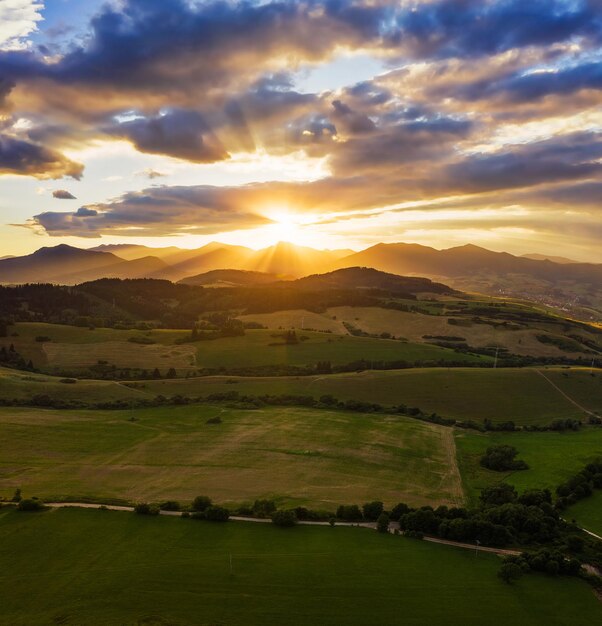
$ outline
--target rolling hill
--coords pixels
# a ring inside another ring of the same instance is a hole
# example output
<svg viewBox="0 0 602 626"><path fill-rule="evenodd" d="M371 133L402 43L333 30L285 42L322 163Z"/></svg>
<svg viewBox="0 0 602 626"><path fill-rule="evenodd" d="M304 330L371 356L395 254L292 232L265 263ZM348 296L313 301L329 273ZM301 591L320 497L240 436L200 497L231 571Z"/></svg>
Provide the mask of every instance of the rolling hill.
<svg viewBox="0 0 602 626"><path fill-rule="evenodd" d="M6 284L50 282L68 285L95 279L101 276L115 278L136 278L159 274L167 268L166 264L156 257L148 256L130 261L126 260L107 252L85 250L66 245L61 245L54 247L44 247L29 255L0 260L0 282Z"/></svg>
<svg viewBox="0 0 602 626"><path fill-rule="evenodd" d="M359 252L344 250L316 250L282 242L261 250L213 242L197 249L187 250L174 247L156 249L137 245L103 245L93 249L85 250L65 245L42 248L30 255L0 260L0 283L51 282L61 284L72 284L104 278L157 278L190 284L210 284L206 280L214 280L217 276L202 276L210 272L232 270L254 272L257 284L259 273L276 277L299 278L346 268L371 268L396 275L426 277L463 291L522 298L570 312L570 316L589 321L602 321L602 264L570 262L566 259L537 255L517 256L503 252L494 252L475 245L468 245L442 250L416 244L378 244ZM244 280L233 285L249 284L250 274ZM325 278L321 278L322 289L326 287Z"/></svg>

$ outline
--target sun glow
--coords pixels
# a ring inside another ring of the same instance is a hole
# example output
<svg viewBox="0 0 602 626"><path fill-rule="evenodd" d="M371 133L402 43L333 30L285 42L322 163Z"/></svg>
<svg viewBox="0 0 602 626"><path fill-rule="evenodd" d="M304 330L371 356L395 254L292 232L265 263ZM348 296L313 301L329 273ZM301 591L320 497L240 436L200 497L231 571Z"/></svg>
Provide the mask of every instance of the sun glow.
<svg viewBox="0 0 602 626"><path fill-rule="evenodd" d="M312 235L303 228L307 225L307 221L301 216L292 212L285 208L277 208L277 209L266 211L266 215L273 223L261 229L266 240L268 240L270 245L280 242L285 242L300 246L307 246L312 244Z"/></svg>

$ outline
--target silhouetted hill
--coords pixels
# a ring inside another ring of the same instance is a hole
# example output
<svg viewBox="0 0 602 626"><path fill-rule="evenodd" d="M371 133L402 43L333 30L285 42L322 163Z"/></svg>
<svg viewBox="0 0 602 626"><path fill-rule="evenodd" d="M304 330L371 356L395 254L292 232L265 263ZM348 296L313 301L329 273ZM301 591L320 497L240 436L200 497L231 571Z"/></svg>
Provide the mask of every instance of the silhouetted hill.
<svg viewBox="0 0 602 626"><path fill-rule="evenodd" d="M53 247L44 247L30 255L0 260L0 282L5 284L28 283L50 283L73 284L102 277L133 278L156 274L166 269L167 265L159 259L148 257L131 261L126 261L110 253L90 250L85 250L63 244Z"/></svg>
<svg viewBox="0 0 602 626"><path fill-rule="evenodd" d="M441 250L415 244L396 243L398 244L379 244L340 260L338 265L350 267L360 265L400 274L413 274L425 276L456 277L478 274L494 273L499 274L521 274L551 281L572 280L602 284L602 264L589 264L583 263L561 264L546 260L535 260L528 258L515 256L505 252L494 252L471 244L459 247Z"/></svg>
<svg viewBox="0 0 602 626"><path fill-rule="evenodd" d="M377 270L369 267L350 267L323 274L316 274L287 283L292 287L299 289L316 291L334 289L375 289L397 293L406 293L410 294L427 293L447 294L458 293L446 285L434 282L427 278L423 278L402 276Z"/></svg>
<svg viewBox="0 0 602 626"><path fill-rule="evenodd" d="M205 286L250 286L260 284L266 284L273 283L279 279L275 274L245 270L221 269L214 270L183 279L179 282L183 284Z"/></svg>

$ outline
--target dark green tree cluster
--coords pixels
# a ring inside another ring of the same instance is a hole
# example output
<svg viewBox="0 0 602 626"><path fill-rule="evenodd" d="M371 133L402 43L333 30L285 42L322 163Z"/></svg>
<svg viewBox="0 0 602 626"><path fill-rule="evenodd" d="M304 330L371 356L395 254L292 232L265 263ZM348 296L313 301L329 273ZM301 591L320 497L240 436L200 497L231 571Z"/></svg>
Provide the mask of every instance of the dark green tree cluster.
<svg viewBox="0 0 602 626"><path fill-rule="evenodd" d="M556 492L558 497L556 505L559 510L563 510L578 501L592 495L594 489L602 489L602 458L589 464L581 471L564 483L557 487Z"/></svg>
<svg viewBox="0 0 602 626"><path fill-rule="evenodd" d="M524 461L516 459L518 452L513 446L507 445L495 445L487 448L485 453L480 460L481 466L494 471L501 472L524 470L528 469L528 465Z"/></svg>

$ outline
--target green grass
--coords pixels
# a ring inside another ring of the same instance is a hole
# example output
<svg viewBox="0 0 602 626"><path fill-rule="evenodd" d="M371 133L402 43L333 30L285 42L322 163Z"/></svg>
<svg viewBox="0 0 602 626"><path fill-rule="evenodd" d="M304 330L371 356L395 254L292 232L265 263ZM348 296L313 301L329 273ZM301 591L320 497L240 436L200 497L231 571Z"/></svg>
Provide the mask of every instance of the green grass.
<svg viewBox="0 0 602 626"><path fill-rule="evenodd" d="M500 560L495 556L445 547L362 529L297 527L286 531L268 525L241 523L218 525L175 518L143 518L127 513L75 510L63 510L38 514L0 511L0 561L11 564L0 575L2 590L2 623L14 626L76 625L131 626L277 625L364 626L368 624L472 626L518 624L524 626L589 626L602 620L602 607L588 586L576 579L528 575L512 586L501 582L496 575Z"/></svg>
<svg viewBox="0 0 602 626"><path fill-rule="evenodd" d="M311 395L317 398L324 394L331 394L340 399L352 399L376 402L385 405L405 404L418 407L429 413L436 412L443 416L464 420L470 419L480 422L487 418L495 422L512 420L519 425L537 424L545 425L558 418L586 419L585 413L568 400L533 369L422 368L418 369L387 371L374 371L326 376L275 378L206 378L187 381L154 381L146 383L145 391L167 395L179 394L196 396L232 390L255 395L291 393ZM562 390L569 394L576 390L577 396L588 409L602 411L602 372L598 370L596 376L590 377L588 370L571 369L568 380L563 377L565 370L546 369L544 373L573 385Z"/></svg>
<svg viewBox="0 0 602 626"><path fill-rule="evenodd" d="M519 492L529 489L548 488L552 490L593 460L602 456L602 427L589 427L577 432L509 433L493 433L483 434L467 431L456 431L456 441L458 461L466 492L470 501L475 502L481 489L503 480L514 485ZM527 462L530 469L511 473L495 472L481 467L479 461L487 447L495 444L505 444L514 446L519 452L518 458Z"/></svg>
<svg viewBox="0 0 602 626"><path fill-rule="evenodd" d="M544 425L555 419L573 418L586 420L587 416L533 369L428 368L387 371L370 371L337 375L302 377L210 377L139 382L134 390L121 383L100 381L79 381L74 385L66 385L49 376L33 375L0 368L0 398L29 398L37 394L46 394L55 399L78 399L85 402L145 398L152 398L159 394L170 396L178 394L195 397L221 392L237 391L242 394L293 394L310 395L317 398L324 394L331 394L340 399L351 399L375 402L385 405L405 404L461 420L471 419L480 422L487 418L495 422L512 420L519 425L537 424ZM602 371L596 370L592 377L586 369L547 368L542 370L546 376L580 404L591 411L602 412Z"/></svg>
<svg viewBox="0 0 602 626"><path fill-rule="evenodd" d="M200 493L229 504L239 504L259 498L274 498L286 504L302 504L333 511L341 503L361 503L378 498L391 505L403 500L416 505L431 503L459 503L463 500L460 476L456 469L453 430L401 417L275 407L254 411L202 405L126 411L63 411L36 409L0 408L0 493L10 497L15 488L22 488L24 495L36 495L46 500L86 498L140 500L176 499L187 502ZM207 419L220 415L222 424L207 424Z"/></svg>
<svg viewBox="0 0 602 626"><path fill-rule="evenodd" d="M128 331L108 329L89 330L84 328L36 323L21 323L11 327L19 336L0 339L0 345L8 346L12 343L22 356L33 361L34 366L47 372L84 370L101 360L120 367L127 367L165 370L171 367L184 371L200 368L241 368L274 365L304 366L327 360L336 365L345 364L363 359L377 361L435 361L485 364L491 362L490 357L457 353L451 349L425 344L359 337L332 335L316 332L303 332L307 340L295 345L284 345L282 338L274 337L274 331L250 330L243 336L175 345L175 341L188 335L187 331L168 330L140 331ZM127 341L133 337L151 339L157 344L143 345ZM40 343L34 339L41 336L49 337L52 341Z"/></svg>
<svg viewBox="0 0 602 626"><path fill-rule="evenodd" d="M568 519L575 519L579 525L590 531L602 536L602 491L596 490L592 496L582 500L571 507L564 513L564 517Z"/></svg>

